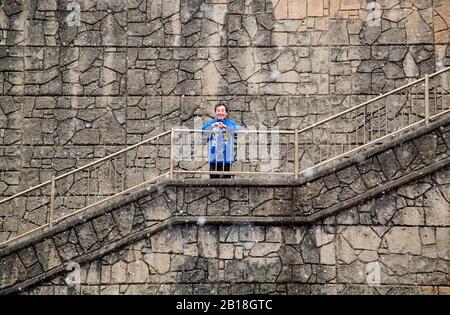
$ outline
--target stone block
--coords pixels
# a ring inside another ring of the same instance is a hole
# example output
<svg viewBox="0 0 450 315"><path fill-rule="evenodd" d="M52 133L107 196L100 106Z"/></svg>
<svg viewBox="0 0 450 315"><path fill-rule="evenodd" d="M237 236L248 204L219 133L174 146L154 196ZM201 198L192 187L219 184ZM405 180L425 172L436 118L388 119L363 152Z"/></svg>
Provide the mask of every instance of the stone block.
<svg viewBox="0 0 450 315"><path fill-rule="evenodd" d="M44 270L47 271L53 269L61 264L61 260L58 254L56 247L51 239L47 239L35 245L35 250L37 254L38 259Z"/></svg>
<svg viewBox="0 0 450 315"><path fill-rule="evenodd" d="M348 227L342 234L348 242L351 247L355 249L377 250L380 245L381 240L379 236L369 227L363 226L357 226L353 227Z"/></svg>
<svg viewBox="0 0 450 315"><path fill-rule="evenodd" d="M17 254L13 254L2 258L0 261L0 267L4 270L9 272L1 272L0 277L0 284L2 288L5 288L25 279L26 275L26 270L19 258Z"/></svg>
<svg viewBox="0 0 450 315"><path fill-rule="evenodd" d="M155 234L150 237L151 241L152 247L153 252L160 253L183 253L183 240L181 230L176 228L162 231Z"/></svg>
<svg viewBox="0 0 450 315"><path fill-rule="evenodd" d="M421 255L421 246L419 233L417 227L393 227L385 234L384 239L386 240L388 249L390 253L406 254Z"/></svg>
<svg viewBox="0 0 450 315"><path fill-rule="evenodd" d="M144 256L144 261L148 264L151 269L159 274L164 274L170 270L171 255L169 254L155 253L149 253Z"/></svg>

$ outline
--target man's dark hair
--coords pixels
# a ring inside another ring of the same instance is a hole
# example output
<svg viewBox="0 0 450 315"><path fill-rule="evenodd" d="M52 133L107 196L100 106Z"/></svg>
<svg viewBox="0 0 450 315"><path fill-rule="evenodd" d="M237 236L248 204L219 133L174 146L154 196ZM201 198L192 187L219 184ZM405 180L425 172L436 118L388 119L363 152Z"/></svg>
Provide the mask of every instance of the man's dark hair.
<svg viewBox="0 0 450 315"><path fill-rule="evenodd" d="M216 111L218 107L223 106L224 106L227 113L228 113L228 107L225 103L221 102L220 102L216 104L214 108L214 111Z"/></svg>

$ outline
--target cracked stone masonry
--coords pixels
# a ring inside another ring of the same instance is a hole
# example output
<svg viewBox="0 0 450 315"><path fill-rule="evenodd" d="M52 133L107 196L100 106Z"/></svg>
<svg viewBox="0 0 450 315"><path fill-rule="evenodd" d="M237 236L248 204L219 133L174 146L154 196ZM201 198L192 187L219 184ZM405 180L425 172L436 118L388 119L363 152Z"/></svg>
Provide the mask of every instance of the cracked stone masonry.
<svg viewBox="0 0 450 315"><path fill-rule="evenodd" d="M207 120L216 101L227 100L232 118L240 125L285 129L303 128L450 65L450 6L447 0L376 0L379 15L368 9L371 0L13 0L0 2L0 200L180 125L193 128L196 116ZM66 263L81 260L81 282L76 293L87 294L450 294L449 264L450 236L450 166L441 167L450 153L450 128L445 124L317 178L295 185L262 181L242 182L234 187L180 181L166 183L91 218L68 226L10 253L0 249L0 292L22 288L21 294L68 294ZM35 197L19 211L0 207L0 242L26 229L46 222L47 216L38 210L42 201ZM154 162L145 165L153 177L164 173L169 166ZM380 283L372 286L368 281L372 266L379 269ZM148 149L146 155L165 158L168 152ZM405 102L400 94L388 99L393 104ZM139 167L139 156L128 159ZM79 194L87 187L77 187Z"/></svg>

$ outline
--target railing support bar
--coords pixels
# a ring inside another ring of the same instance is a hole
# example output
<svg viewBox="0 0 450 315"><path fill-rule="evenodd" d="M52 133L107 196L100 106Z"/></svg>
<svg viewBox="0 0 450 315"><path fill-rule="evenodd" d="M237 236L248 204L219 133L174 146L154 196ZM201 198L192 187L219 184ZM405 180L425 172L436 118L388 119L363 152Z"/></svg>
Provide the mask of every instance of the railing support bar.
<svg viewBox="0 0 450 315"><path fill-rule="evenodd" d="M173 179L174 169L174 128L172 128L170 136L170 157L169 174L169 178Z"/></svg>
<svg viewBox="0 0 450 315"><path fill-rule="evenodd" d="M425 76L425 88L424 86L425 92L425 100L424 104L425 116L425 123L428 124L429 122L430 113L429 102L429 76L427 73Z"/></svg>
<svg viewBox="0 0 450 315"><path fill-rule="evenodd" d="M294 137L294 178L297 179L298 179L299 169L299 135L297 127L295 130Z"/></svg>
<svg viewBox="0 0 450 315"><path fill-rule="evenodd" d="M52 176L51 191L50 202L49 221L49 228L52 228L53 226L54 220L54 216L55 198L55 176Z"/></svg>

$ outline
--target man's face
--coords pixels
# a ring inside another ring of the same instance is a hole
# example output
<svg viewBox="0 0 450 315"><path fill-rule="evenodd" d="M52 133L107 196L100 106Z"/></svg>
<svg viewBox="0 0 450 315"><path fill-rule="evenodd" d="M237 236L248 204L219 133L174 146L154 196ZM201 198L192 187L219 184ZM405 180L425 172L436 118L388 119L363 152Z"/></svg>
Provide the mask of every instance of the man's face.
<svg viewBox="0 0 450 315"><path fill-rule="evenodd" d="M223 120L224 119L227 117L227 112L225 106L218 106L215 111L216 117Z"/></svg>

